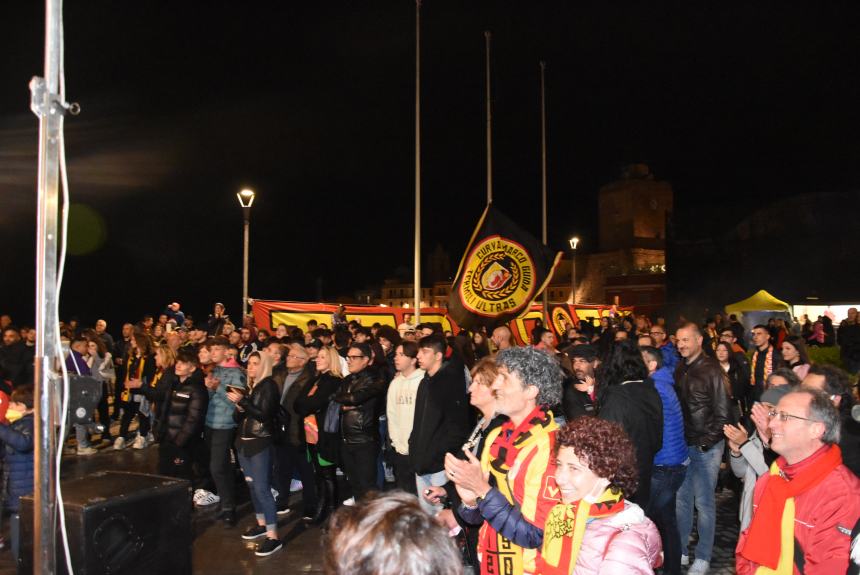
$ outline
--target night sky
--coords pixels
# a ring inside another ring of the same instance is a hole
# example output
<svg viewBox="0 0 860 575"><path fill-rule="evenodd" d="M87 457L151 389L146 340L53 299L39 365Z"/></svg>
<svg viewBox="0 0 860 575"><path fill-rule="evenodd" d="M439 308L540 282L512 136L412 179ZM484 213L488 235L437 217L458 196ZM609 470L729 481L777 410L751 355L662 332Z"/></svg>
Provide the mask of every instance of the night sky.
<svg viewBox="0 0 860 575"><path fill-rule="evenodd" d="M79 315L86 324L103 315L116 326L178 299L186 311L200 318L219 300L237 315L241 294L242 217L234 193L248 185L259 193L251 213L251 297L314 300L320 281L325 300L374 284L412 262L414 154L414 3L407 0L363 2L65 2L67 99L81 103L83 113L65 123L73 202L78 205L67 269L62 316ZM697 218L731 225L749 211L788 195L855 189L860 179L860 61L857 2L809 2L801 8L783 3L527 2L426 0L422 9L424 250L442 244L456 265L485 201L484 90L484 29L493 32L495 205L540 236L539 60L547 61L550 245L562 249L571 233L579 233L584 251L596 249L597 189L616 178L624 164L646 161L658 178L672 182L678 209L698 207ZM0 235L0 310L27 324L33 318L37 120L29 111L29 78L43 73L44 8L41 2L17 2L6 7L0 47Z"/></svg>

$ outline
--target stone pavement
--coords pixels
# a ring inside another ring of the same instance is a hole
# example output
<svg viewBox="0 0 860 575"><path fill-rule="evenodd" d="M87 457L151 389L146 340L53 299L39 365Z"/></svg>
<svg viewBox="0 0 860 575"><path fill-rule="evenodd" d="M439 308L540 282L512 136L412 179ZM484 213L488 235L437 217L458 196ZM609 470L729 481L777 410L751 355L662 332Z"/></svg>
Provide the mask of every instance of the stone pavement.
<svg viewBox="0 0 860 575"><path fill-rule="evenodd" d="M253 514L246 494L241 494L242 502L239 506L240 522L235 528L226 529L214 519L216 510L195 511L193 519L194 540L193 549L193 571L195 575L262 575L278 573L315 574L323 573L320 543L320 530L314 527L305 528L295 515L288 515L279 522L279 533L286 543L283 550L267 558L256 558L252 546L240 538L240 534L253 522ZM94 472L108 469L149 473L155 473L157 461L157 445L141 450L128 449L118 452L105 447L98 454L88 457L64 456L62 474L64 478L82 477ZM717 531L711 573L715 575L734 574L734 549L737 538L737 497L728 489L717 495ZM0 575L11 575L16 571L8 548L0 551ZM7 528L4 524L4 534L8 536Z"/></svg>

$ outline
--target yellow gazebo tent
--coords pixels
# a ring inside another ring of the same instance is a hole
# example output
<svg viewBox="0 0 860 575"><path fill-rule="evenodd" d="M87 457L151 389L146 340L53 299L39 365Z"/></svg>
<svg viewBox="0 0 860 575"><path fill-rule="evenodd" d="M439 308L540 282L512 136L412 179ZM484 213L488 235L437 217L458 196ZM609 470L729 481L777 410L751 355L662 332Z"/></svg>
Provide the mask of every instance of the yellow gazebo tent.
<svg viewBox="0 0 860 575"><path fill-rule="evenodd" d="M791 308L789 304L778 299L773 296L765 290L760 290L750 297L735 303L727 305L725 308L726 313L741 313L759 311L790 312Z"/></svg>

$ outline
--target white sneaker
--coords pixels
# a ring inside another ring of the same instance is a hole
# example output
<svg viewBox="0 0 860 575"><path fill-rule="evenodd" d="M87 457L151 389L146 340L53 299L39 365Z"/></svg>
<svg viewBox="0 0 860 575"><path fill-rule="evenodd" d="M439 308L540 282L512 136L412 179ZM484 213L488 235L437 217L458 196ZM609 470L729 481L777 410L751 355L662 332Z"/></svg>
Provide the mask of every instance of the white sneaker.
<svg viewBox="0 0 860 575"><path fill-rule="evenodd" d="M344 506L353 506L355 505L355 501L354 497L350 497L350 498L342 502Z"/></svg>
<svg viewBox="0 0 860 575"><path fill-rule="evenodd" d="M709 569L709 562L701 559L695 559L693 563L688 570L687 575L704 575L708 573Z"/></svg>
<svg viewBox="0 0 860 575"><path fill-rule="evenodd" d="M271 490L272 495L274 499L277 499L279 495L279 491L272 487Z"/></svg>
<svg viewBox="0 0 860 575"><path fill-rule="evenodd" d="M303 487L302 482L298 480L294 479L291 480L290 489L290 493L300 491L304 488Z"/></svg>
<svg viewBox="0 0 860 575"><path fill-rule="evenodd" d="M147 446L152 444L155 443L155 439L153 434L151 433L152 432L148 433L145 440Z"/></svg>
<svg viewBox="0 0 860 575"><path fill-rule="evenodd" d="M126 446L126 442L124 438L122 437L117 437L115 441L114 440L113 448L116 450L123 450Z"/></svg>
<svg viewBox="0 0 860 575"><path fill-rule="evenodd" d="M132 448L137 449L144 449L146 446L146 440L144 436L138 435L135 439L132 444Z"/></svg>
<svg viewBox="0 0 860 575"><path fill-rule="evenodd" d="M681 566L689 566L689 556L685 554L682 554L681 559Z"/></svg>
<svg viewBox="0 0 860 575"><path fill-rule="evenodd" d="M204 490L200 497L195 502L198 506L203 507L209 506L220 502L220 496Z"/></svg>
<svg viewBox="0 0 860 575"><path fill-rule="evenodd" d="M76 453L79 456L87 456L97 454L98 450L90 446L83 446L77 448Z"/></svg>

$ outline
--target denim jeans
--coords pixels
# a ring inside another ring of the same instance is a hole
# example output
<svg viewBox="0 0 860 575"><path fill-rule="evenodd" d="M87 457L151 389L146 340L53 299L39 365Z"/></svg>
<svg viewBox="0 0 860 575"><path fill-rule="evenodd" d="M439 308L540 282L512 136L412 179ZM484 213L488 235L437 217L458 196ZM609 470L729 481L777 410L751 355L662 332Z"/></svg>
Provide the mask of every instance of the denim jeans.
<svg viewBox="0 0 860 575"><path fill-rule="evenodd" d="M668 575L680 575L681 571L680 559L681 552L676 513L676 495L687 474L687 465L681 465L669 466L660 465L652 467L650 500L644 512L657 526L664 544L664 557L663 574Z"/></svg>
<svg viewBox="0 0 860 575"><path fill-rule="evenodd" d="M703 453L697 446L688 446L690 464L676 499L676 511L680 540L681 553L686 556L693 522L693 505L698 513L697 526L699 539L694 554L696 559L711 560L715 531L716 514L715 509L715 491L721 462L723 457L725 440L722 440Z"/></svg>
<svg viewBox="0 0 860 575"><path fill-rule="evenodd" d="M422 475L416 475L416 486L418 493L419 502L422 508L428 513L434 516L444 508L441 504L435 505L428 502L423 496L424 490L431 486L442 486L446 484L448 480L444 470L434 473Z"/></svg>
<svg viewBox="0 0 860 575"><path fill-rule="evenodd" d="M271 490L272 452L268 447L251 456L246 456L239 450L238 455L239 463L245 476L248 485L252 503L257 517L264 519L267 529L274 529L277 523L277 510L275 500Z"/></svg>

